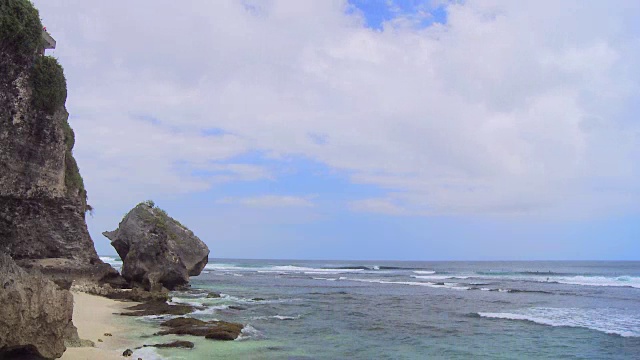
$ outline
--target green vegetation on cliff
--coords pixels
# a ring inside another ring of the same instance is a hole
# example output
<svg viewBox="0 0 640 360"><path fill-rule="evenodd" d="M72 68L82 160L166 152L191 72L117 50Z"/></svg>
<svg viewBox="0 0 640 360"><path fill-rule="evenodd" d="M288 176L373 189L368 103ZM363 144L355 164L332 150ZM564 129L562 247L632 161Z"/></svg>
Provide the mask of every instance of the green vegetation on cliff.
<svg viewBox="0 0 640 360"><path fill-rule="evenodd" d="M83 179L79 172L79 169L76 161L70 151L67 150L65 158L65 184L68 190L78 190L86 194Z"/></svg>
<svg viewBox="0 0 640 360"><path fill-rule="evenodd" d="M57 111L64 107L67 95L66 79L64 75L64 70L55 58L48 56L38 56L31 71L32 100L34 108L51 116ZM66 146L65 161L65 184L68 192L74 192L78 191L80 195L86 197L86 192L82 176L80 174L78 166L72 152L75 142L75 135L67 120L63 120L63 125L64 141Z"/></svg>
<svg viewBox="0 0 640 360"><path fill-rule="evenodd" d="M75 134L73 130L70 126L68 122L69 121L64 121L63 127L64 135L64 139L67 150L67 151L71 152L75 144Z"/></svg>
<svg viewBox="0 0 640 360"><path fill-rule="evenodd" d="M42 25L40 20L38 11L29 0L2 0L0 3L0 51L5 53L12 54L20 61L28 61L36 55L37 51L42 44Z"/></svg>
<svg viewBox="0 0 640 360"><path fill-rule="evenodd" d="M56 59L50 56L39 56L36 60L31 72L31 81L33 93L32 97L33 103L36 109L51 115L57 110L65 104L67 93L67 87L63 69Z"/></svg>
<svg viewBox="0 0 640 360"><path fill-rule="evenodd" d="M168 223L173 222L181 227L186 231L193 236L193 232L177 220L168 215L166 211L156 206L154 200L147 200L138 204L138 206L143 205L148 207L153 210L148 213L143 213L143 219L147 222L151 224L155 225L156 229L167 232L168 228ZM176 241L177 237L176 234L172 232L168 232L168 236Z"/></svg>

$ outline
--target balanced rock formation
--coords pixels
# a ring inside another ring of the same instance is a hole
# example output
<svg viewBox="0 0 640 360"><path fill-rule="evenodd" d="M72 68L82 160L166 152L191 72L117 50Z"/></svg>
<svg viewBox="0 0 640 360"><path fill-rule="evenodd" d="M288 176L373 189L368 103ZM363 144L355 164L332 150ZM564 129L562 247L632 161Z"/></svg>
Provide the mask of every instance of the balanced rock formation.
<svg viewBox="0 0 640 360"><path fill-rule="evenodd" d="M72 340L77 337L77 331L72 322L73 300L72 294L67 290L63 290L40 274L30 274L21 268L8 255L0 253L0 305L0 359L24 356L38 356L46 358L59 358L66 349L64 340Z"/></svg>
<svg viewBox="0 0 640 360"><path fill-rule="evenodd" d="M170 290L188 283L190 276L198 276L208 261L209 249L194 233L172 218L163 210L155 206L151 200L139 204L126 215L116 230L102 234L111 240L111 245L115 248L123 262L122 276L133 285L139 285L148 290L158 289L163 286Z"/></svg>
<svg viewBox="0 0 640 360"><path fill-rule="evenodd" d="M58 274L62 277L77 276L88 277L96 280L118 277L117 272L99 259L87 229L84 213L91 208L87 204L87 193L72 152L75 140L73 131L67 122L68 116L65 106L67 91L63 69L54 57L37 55L41 49L42 27L38 12L28 0L13 0L0 3L0 212L0 250L11 256L20 266L37 268L48 274Z"/></svg>

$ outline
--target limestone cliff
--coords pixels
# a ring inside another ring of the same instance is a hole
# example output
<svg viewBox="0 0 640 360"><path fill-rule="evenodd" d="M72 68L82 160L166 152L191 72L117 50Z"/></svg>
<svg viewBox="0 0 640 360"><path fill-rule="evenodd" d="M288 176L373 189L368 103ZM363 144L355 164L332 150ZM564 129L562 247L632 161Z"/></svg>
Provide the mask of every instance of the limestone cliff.
<svg viewBox="0 0 640 360"><path fill-rule="evenodd" d="M66 93L66 82L62 68L55 58L36 55L41 45L42 27L37 12L27 0L8 0L0 3L0 102L0 251L8 254L22 266L39 268L49 273L87 275L95 280L105 277L113 277L118 275L109 265L102 263L97 255L85 221L86 203L86 191L72 152L74 144L74 134L67 121L68 115L65 107Z"/></svg>

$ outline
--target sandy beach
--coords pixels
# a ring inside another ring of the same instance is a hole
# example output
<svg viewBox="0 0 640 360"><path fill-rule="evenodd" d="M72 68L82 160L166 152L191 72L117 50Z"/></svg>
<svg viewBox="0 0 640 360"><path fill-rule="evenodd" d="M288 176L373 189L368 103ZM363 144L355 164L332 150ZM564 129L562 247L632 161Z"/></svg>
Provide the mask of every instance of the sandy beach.
<svg viewBox="0 0 640 360"><path fill-rule="evenodd" d="M122 302L101 297L73 291L74 302L73 321L78 330L79 338L90 340L95 343L95 347L73 348L68 347L61 359L68 360L91 360L114 359L122 359L122 352L128 348L132 349L141 345L131 339L131 332L140 332L140 326L133 327L130 323L130 319L113 314L122 312L124 308L135 305L133 302ZM112 334L112 336L104 336L105 333Z"/></svg>

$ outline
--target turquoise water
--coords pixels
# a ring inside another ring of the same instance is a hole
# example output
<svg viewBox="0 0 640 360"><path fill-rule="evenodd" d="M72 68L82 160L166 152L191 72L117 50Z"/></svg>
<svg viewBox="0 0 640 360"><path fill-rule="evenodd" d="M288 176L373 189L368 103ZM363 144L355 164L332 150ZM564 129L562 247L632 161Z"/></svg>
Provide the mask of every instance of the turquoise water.
<svg viewBox="0 0 640 360"><path fill-rule="evenodd" d="M194 350L161 350L156 353L163 358L174 359L444 359L490 358L495 359L636 359L640 357L640 262L386 262L288 261L212 259L201 275L192 279L192 291L173 293L173 301L203 305L207 309L194 312L193 317L240 322L248 326L241 339L231 342L217 342L188 337L197 345ZM221 299L205 299L206 290L223 293ZM141 318L140 322L157 322L163 319Z"/></svg>

